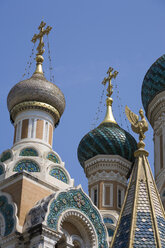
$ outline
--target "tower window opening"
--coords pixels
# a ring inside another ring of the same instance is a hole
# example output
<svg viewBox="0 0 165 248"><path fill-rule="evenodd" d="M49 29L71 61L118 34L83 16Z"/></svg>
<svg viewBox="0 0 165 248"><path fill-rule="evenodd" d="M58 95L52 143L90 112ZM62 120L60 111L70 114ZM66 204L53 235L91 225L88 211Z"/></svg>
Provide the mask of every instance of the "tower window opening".
<svg viewBox="0 0 165 248"><path fill-rule="evenodd" d="M97 189L94 189L94 203L97 207L97 199L98 201L97 196Z"/></svg>
<svg viewBox="0 0 165 248"><path fill-rule="evenodd" d="M113 184L105 183L103 185L103 202L102 200L103 206L108 207L112 207L113 205Z"/></svg>
<svg viewBox="0 0 165 248"><path fill-rule="evenodd" d="M17 141L19 141L21 137L21 121L19 121L17 127L16 140Z"/></svg>
<svg viewBox="0 0 165 248"><path fill-rule="evenodd" d="M119 188L118 193L118 207L121 208L121 190Z"/></svg>
<svg viewBox="0 0 165 248"><path fill-rule="evenodd" d="M90 191L91 193L91 198L95 206L99 205L98 204L98 185L95 185L97 186L92 187Z"/></svg>
<svg viewBox="0 0 165 248"><path fill-rule="evenodd" d="M31 138L34 138L34 119L31 119Z"/></svg>
<svg viewBox="0 0 165 248"><path fill-rule="evenodd" d="M48 122L45 122L45 133L44 137L45 137L44 139L47 143L48 139Z"/></svg>

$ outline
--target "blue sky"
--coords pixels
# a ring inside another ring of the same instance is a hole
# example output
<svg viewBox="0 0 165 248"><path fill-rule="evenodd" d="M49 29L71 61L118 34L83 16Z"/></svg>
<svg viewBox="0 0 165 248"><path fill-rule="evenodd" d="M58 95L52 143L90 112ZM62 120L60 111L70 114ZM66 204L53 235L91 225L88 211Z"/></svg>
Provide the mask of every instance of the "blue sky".
<svg viewBox="0 0 165 248"><path fill-rule="evenodd" d="M90 130L98 108L103 87L101 83L103 79L106 75L107 69L111 66L116 69L119 73L114 83L118 86L121 102L123 106L128 105L136 114L142 105L141 100L141 85L146 72L154 61L164 53L165 49L165 13L164 15L165 4L164 0L140 0L136 1L128 0L118 0L114 1L110 0L39 0L27 0L0 0L0 12L1 34L0 45L1 49L0 62L0 70L1 74L0 91L1 135L0 151L2 152L12 146L14 129L9 120L9 115L6 103L7 95L12 86L21 80L33 46L31 39L40 23L43 17L45 22L53 28L49 36L50 45L53 69L56 84L64 93L66 100L66 108L61 120L60 124L54 132L54 150L58 152L71 175L75 180L76 185L81 183L85 191L87 191L87 181L83 171L77 159L77 147L82 137ZM126 130L125 117L122 113L122 122L119 113L119 99L114 87L113 100L114 98L113 111L114 115L119 125L122 123ZM151 126L146 137L146 148L150 153L149 159L152 169L154 164L153 151L153 134ZM44 68L46 77L49 81L49 61L45 52ZM101 122L104 117L105 106L102 104L101 108L103 112L100 116L96 126ZM34 72L35 66L34 61L30 71L30 75ZM138 136L133 134L136 140Z"/></svg>

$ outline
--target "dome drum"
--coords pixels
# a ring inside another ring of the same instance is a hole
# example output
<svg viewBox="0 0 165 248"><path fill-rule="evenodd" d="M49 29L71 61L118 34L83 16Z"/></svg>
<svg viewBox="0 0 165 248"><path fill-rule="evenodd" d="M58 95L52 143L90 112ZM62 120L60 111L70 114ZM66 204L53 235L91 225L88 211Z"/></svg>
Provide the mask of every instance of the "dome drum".
<svg viewBox="0 0 165 248"><path fill-rule="evenodd" d="M33 109L37 109L45 111L53 116L54 122L56 127L58 125L60 118L60 114L57 109L56 109L50 105L42 102L32 101L26 101L28 102L23 102L14 106L11 110L10 113L10 118L12 123L16 122L15 121L15 119L18 113L22 112L21 111Z"/></svg>

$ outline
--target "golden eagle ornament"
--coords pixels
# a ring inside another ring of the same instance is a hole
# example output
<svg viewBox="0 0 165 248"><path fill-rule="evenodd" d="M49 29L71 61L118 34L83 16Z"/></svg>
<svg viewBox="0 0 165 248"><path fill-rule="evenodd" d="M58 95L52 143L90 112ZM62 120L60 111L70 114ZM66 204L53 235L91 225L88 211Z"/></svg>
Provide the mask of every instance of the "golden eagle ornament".
<svg viewBox="0 0 165 248"><path fill-rule="evenodd" d="M138 134L139 134L139 141L143 141L145 139L145 135L144 134L148 129L148 124L144 116L143 110L141 108L139 111L139 115L140 113L141 120L139 120L139 116L132 112L128 107L127 105L125 108L125 112L128 119L131 124L131 127L133 131L134 132Z"/></svg>

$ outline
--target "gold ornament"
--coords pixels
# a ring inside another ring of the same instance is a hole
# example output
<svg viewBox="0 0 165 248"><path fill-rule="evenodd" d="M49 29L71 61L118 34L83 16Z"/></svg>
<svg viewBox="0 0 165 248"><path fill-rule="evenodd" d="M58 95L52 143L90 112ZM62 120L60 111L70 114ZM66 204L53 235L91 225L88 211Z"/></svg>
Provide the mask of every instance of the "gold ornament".
<svg viewBox="0 0 165 248"><path fill-rule="evenodd" d="M131 127L133 131L134 132L138 134L139 134L139 140L138 147L140 148L144 148L145 145L143 141L145 139L145 135L144 134L148 129L148 122L146 120L144 116L144 113L142 109L139 110L139 115L140 113L141 120L139 120L139 116L132 112L128 107L127 105L125 108L125 112L128 119L131 124Z"/></svg>

